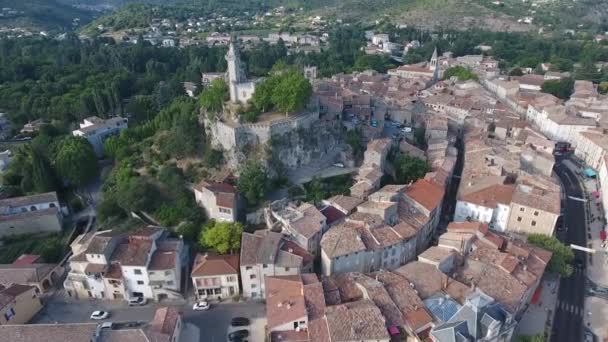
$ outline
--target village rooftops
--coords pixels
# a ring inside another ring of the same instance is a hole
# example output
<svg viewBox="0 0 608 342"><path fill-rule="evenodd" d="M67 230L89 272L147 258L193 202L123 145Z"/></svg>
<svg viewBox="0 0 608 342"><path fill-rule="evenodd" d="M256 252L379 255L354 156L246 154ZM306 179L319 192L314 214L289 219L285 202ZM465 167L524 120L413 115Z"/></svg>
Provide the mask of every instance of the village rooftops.
<svg viewBox="0 0 608 342"><path fill-rule="evenodd" d="M353 302L327 307L326 312L326 319L331 341L356 341L379 340L388 340L389 336L386 327L385 321L378 307L368 300L360 300L362 301Z"/></svg>
<svg viewBox="0 0 608 342"><path fill-rule="evenodd" d="M355 226L351 223L342 223L332 228L325 234L323 236L321 240L321 247L326 255L331 258L347 255L357 252L365 251L367 247L363 242L360 235Z"/></svg>
<svg viewBox="0 0 608 342"><path fill-rule="evenodd" d="M31 283L39 283L51 272L58 266L55 264L48 264L42 263L40 264L19 265L5 264L0 264L0 285L20 284L25 285Z"/></svg>
<svg viewBox="0 0 608 342"><path fill-rule="evenodd" d="M281 244L282 234L268 231L264 232L261 232L257 234L243 233L242 236L240 260L240 266L247 266L261 264L274 264L276 261L276 255Z"/></svg>
<svg viewBox="0 0 608 342"><path fill-rule="evenodd" d="M292 321L297 321L307 317L307 312L303 289L304 286L299 275L293 275L291 276L269 276L265 278L267 325L270 330L274 329Z"/></svg>
<svg viewBox="0 0 608 342"><path fill-rule="evenodd" d="M90 341L99 324L91 323L83 323L79 324L34 324L12 325L0 325L0 335L4 341L9 341L19 342L32 341L59 342L76 341Z"/></svg>
<svg viewBox="0 0 608 342"><path fill-rule="evenodd" d="M122 243L117 246L110 260L119 262L122 266L146 266L148 262L148 257L150 254L152 248L153 242L149 240L136 240L128 242Z"/></svg>
<svg viewBox="0 0 608 342"><path fill-rule="evenodd" d="M288 206L276 214L288 223L290 228L307 238L310 238L321 231L326 220L325 216L313 205L305 203L296 208L294 208Z"/></svg>

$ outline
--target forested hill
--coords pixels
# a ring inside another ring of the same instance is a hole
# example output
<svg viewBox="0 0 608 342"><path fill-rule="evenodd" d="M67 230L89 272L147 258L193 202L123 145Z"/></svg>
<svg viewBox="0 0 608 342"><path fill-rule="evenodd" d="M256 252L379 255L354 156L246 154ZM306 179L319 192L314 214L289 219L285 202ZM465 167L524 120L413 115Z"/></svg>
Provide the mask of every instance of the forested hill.
<svg viewBox="0 0 608 342"><path fill-rule="evenodd" d="M92 12L61 3L57 0L0 0L0 8L9 8L17 11L17 13L0 17L0 26L21 27L57 30L67 30L73 28L74 19L79 19L78 21L82 23L87 23L93 19L93 14Z"/></svg>

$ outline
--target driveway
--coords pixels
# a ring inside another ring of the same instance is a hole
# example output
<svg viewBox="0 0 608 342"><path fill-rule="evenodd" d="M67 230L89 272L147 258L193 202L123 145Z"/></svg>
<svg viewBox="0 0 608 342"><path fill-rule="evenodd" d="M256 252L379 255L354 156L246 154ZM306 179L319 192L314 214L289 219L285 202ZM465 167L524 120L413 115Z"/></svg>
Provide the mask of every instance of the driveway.
<svg viewBox="0 0 608 342"><path fill-rule="evenodd" d="M139 307L129 307L125 302L94 300L74 300L56 296L46 299L44 308L28 323L33 324L76 323L89 323L94 321L89 320L90 314L96 310L108 311L111 315L107 321L118 322L151 321L157 308L163 306L177 307L183 314L184 327L182 331L184 341L226 342L230 326L230 320L237 316L250 318L252 323L249 328L251 336L247 340L253 342L264 341L264 328L266 324L264 303L258 302L225 303L213 304L209 311L192 311L192 304L182 302L152 303Z"/></svg>
<svg viewBox="0 0 608 342"><path fill-rule="evenodd" d="M197 329L184 328L182 335L186 341L226 342L228 330L233 331L230 326L230 320L237 316L250 318L251 321L249 342L264 342L264 328L266 324L265 311L265 305L260 302L245 302L243 303L227 303L212 305L211 309L207 311L200 311L196 312L189 309L184 311L184 321L187 327L189 326L198 327L199 336L189 335Z"/></svg>

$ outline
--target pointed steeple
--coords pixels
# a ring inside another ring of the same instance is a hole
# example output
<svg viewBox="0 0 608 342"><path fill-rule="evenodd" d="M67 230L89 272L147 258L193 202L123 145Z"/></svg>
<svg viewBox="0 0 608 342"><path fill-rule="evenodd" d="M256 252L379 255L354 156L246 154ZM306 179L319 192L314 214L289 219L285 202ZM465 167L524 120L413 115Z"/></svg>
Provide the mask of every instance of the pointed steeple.
<svg viewBox="0 0 608 342"><path fill-rule="evenodd" d="M437 47L435 47L433 54L430 60L429 69L433 71L437 69L438 56Z"/></svg>

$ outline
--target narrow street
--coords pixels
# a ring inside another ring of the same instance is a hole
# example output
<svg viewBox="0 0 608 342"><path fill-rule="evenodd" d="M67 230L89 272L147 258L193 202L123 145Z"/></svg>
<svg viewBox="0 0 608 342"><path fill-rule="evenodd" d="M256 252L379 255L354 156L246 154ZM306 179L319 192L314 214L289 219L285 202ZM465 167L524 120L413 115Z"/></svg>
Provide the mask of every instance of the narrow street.
<svg viewBox="0 0 608 342"><path fill-rule="evenodd" d="M554 342L565 342L582 341L583 335L583 318L585 314L584 306L586 279L584 270L587 263L587 257L585 252L574 250L575 259L582 262L582 267L575 268L574 272L570 278L562 278L560 283L551 339ZM556 157L555 171L561 181L566 196L562 203L564 207L564 223L567 230L557 233L557 237L566 245L575 244L581 246L586 246L587 238L587 228L585 212L585 203L576 199L585 197L583 191L576 175L567 167L561 163L563 157Z"/></svg>

